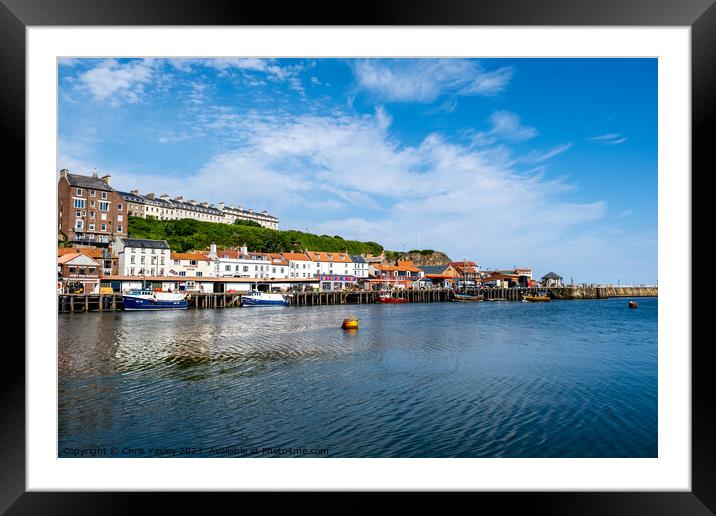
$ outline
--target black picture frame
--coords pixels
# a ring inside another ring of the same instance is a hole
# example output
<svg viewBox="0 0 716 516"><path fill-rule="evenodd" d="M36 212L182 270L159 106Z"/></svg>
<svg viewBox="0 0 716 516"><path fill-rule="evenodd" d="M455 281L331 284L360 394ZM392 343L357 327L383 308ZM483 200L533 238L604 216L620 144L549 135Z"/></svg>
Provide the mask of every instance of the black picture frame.
<svg viewBox="0 0 716 516"><path fill-rule="evenodd" d="M522 0L433 2L429 0L362 2L348 16L334 7L300 2L278 6L269 3L186 0L125 0L121 1L63 0L0 0L0 125L4 139L6 172L25 170L25 30L27 26L148 25L348 25L456 25L691 26L692 60L692 169L706 175L712 171L710 134L716 115L716 7L713 0L594 0L546 1ZM500 511L518 509L547 514L712 514L716 509L716 421L714 399L714 381L705 341L692 347L692 492L479 493L482 503L498 504ZM205 493L95 493L25 492L25 351L12 339L5 339L3 354L6 366L0 376L3 417L0 433L3 449L0 458L0 508L10 514L106 514L146 511L148 502L158 500L165 513L180 507L182 513L197 508L205 512L235 493L211 497ZM280 509L279 500L272 499L272 509Z"/></svg>

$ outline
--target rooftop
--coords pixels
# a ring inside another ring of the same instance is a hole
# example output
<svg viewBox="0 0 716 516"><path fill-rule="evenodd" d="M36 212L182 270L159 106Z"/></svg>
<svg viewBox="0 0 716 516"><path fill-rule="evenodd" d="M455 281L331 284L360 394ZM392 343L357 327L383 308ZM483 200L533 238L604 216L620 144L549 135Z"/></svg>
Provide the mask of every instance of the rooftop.
<svg viewBox="0 0 716 516"><path fill-rule="evenodd" d="M100 178L93 176L86 176L75 174L67 173L66 178L70 186L84 188L108 191L114 191L111 187Z"/></svg>
<svg viewBox="0 0 716 516"><path fill-rule="evenodd" d="M163 249L171 249L166 240L153 240L143 239L123 238L119 239L124 243L125 247L138 248Z"/></svg>

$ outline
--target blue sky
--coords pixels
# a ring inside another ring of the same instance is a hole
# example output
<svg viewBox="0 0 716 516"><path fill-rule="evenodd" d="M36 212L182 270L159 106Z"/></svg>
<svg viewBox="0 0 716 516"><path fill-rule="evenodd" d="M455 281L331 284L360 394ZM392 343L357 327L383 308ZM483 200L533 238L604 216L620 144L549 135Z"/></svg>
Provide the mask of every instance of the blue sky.
<svg viewBox="0 0 716 516"><path fill-rule="evenodd" d="M64 59L59 62L58 166L80 174L111 173L116 188L233 204L267 211L280 217L282 228L377 241L392 250L427 248L445 251L452 259L472 258L488 269L530 265L538 277L551 270L574 282L655 283L657 276L657 60L651 59L286 59L218 58L214 59Z"/></svg>

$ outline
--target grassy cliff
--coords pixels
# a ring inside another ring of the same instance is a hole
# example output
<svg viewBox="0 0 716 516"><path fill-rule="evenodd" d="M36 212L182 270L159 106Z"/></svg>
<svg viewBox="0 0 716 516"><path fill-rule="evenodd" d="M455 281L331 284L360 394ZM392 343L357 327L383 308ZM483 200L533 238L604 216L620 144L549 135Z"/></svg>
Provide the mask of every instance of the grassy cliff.
<svg viewBox="0 0 716 516"><path fill-rule="evenodd" d="M318 235L292 230L283 231L264 228L244 223L230 224L203 222L191 219L161 220L150 218L129 217L128 234L131 238L137 238L166 240L173 251L184 252L191 250L203 250L213 243L219 248L235 247L245 244L251 251L270 252L282 252L306 249L314 251L339 252L347 252L351 254L362 254L366 253L381 254L383 247L375 242L365 242L353 240L346 240L338 236Z"/></svg>

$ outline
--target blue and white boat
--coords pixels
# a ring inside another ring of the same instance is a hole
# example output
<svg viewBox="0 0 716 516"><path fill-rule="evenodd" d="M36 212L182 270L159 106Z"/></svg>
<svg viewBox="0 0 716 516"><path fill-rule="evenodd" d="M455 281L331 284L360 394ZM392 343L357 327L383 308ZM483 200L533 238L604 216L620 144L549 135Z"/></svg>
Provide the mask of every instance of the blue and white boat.
<svg viewBox="0 0 716 516"><path fill-rule="evenodd" d="M242 306L285 306L289 305L289 300L287 296L279 293L275 293L261 292L256 290L252 290L242 295Z"/></svg>
<svg viewBox="0 0 716 516"><path fill-rule="evenodd" d="M185 293L162 292L145 289L134 289L123 293L124 310L157 310L186 309L188 306L188 301Z"/></svg>

